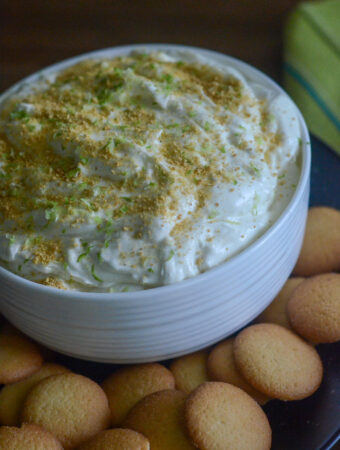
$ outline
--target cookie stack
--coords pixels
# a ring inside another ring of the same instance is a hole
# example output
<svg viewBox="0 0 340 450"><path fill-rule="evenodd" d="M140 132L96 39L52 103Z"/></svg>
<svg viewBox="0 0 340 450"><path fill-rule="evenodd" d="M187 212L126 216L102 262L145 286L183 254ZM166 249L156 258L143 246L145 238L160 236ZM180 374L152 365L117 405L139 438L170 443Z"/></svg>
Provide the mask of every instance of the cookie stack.
<svg viewBox="0 0 340 450"><path fill-rule="evenodd" d="M340 273L340 212L329 208L312 208L309 213L304 245L293 274L273 302L255 321L236 336L220 342L213 348L203 350L173 360L168 366L152 363L121 367L105 379L101 386L89 378L75 373L53 361L54 354L38 346L8 324L2 324L0 335L0 383L5 384L0 394L0 449L12 450L69 449L94 450L105 449L134 450L188 450L198 448L202 450L238 449L265 450L271 448L271 427L261 406L274 398L285 401L300 400L312 395L322 383L323 367L315 345L340 341Z"/></svg>

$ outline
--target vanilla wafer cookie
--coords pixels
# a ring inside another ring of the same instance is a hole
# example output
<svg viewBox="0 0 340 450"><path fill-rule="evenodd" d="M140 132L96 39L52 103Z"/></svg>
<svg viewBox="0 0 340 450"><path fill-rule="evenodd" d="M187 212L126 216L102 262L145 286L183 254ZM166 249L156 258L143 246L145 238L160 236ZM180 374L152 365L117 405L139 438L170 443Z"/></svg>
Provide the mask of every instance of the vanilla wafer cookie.
<svg viewBox="0 0 340 450"><path fill-rule="evenodd" d="M53 434L39 426L34 424L23 424L21 428L4 426L0 427L0 449L7 450L64 450L61 444Z"/></svg>
<svg viewBox="0 0 340 450"><path fill-rule="evenodd" d="M184 422L184 407L186 396L183 392L176 390L164 390L149 395L136 404L129 414L124 422L123 426L129 428L136 430L146 436L150 442L150 446L152 450L194 450L195 446L190 441L186 433Z"/></svg>
<svg viewBox="0 0 340 450"><path fill-rule="evenodd" d="M98 433L108 427L110 419L110 414L107 397L99 385L90 379L81 375L70 373L65 373L51 376L39 382L29 393L23 406L22 417L23 422L35 423L43 427L54 434L61 442L65 449L73 448L85 442Z"/></svg>
<svg viewBox="0 0 340 450"><path fill-rule="evenodd" d="M150 444L147 438L140 433L133 430L120 428L116 428L114 429L106 430L99 433L93 438L88 442L78 447L78 450L150 450Z"/></svg>
<svg viewBox="0 0 340 450"><path fill-rule="evenodd" d="M15 335L6 335L0 333L0 384L5 384L18 381L36 372L41 366L43 362L43 359L38 347L32 342L24 337Z"/></svg>
<svg viewBox="0 0 340 450"><path fill-rule="evenodd" d="M208 381L207 364L208 352L206 349L177 358L170 364L170 369L174 376L177 389L178 389L186 393L189 393L205 381Z"/></svg>
<svg viewBox="0 0 340 450"><path fill-rule="evenodd" d="M144 397L156 391L167 389L174 389L175 385L175 381L173 375L166 367L157 363L139 364L138 365L128 366L118 370L103 381L102 386L108 398L111 414L111 422L113 426L117 426L121 424L132 407L140 400Z"/></svg>
<svg viewBox="0 0 340 450"><path fill-rule="evenodd" d="M0 393L0 425L17 426L20 424L20 414L26 397L31 389L42 380L49 376L61 373L69 372L69 370L61 365L50 363L45 363L39 370L32 375L18 382L9 384L3 387Z"/></svg>
<svg viewBox="0 0 340 450"><path fill-rule="evenodd" d="M309 210L303 245L296 265L293 272L297 276L309 276L336 271L340 271L340 211L327 207L314 207Z"/></svg>
<svg viewBox="0 0 340 450"><path fill-rule="evenodd" d="M235 362L243 377L256 389L270 397L285 400L295 400L302 399L311 395L316 391L322 381L323 369L321 360L316 350L292 331L275 324L256 324L245 329L235 338L234 349Z"/></svg>
<svg viewBox="0 0 340 450"><path fill-rule="evenodd" d="M265 404L270 398L252 387L243 377L235 365L233 350L234 338L230 338L220 342L210 352L207 363L208 372L210 380L215 381L220 381L234 385L242 389L258 402L261 405Z"/></svg>
<svg viewBox="0 0 340 450"><path fill-rule="evenodd" d="M294 292L288 303L288 313L293 329L303 337L314 343L331 343L340 340L340 274L331 273L319 275L308 279L298 286Z"/></svg>
<svg viewBox="0 0 340 450"><path fill-rule="evenodd" d="M233 385L221 382L206 382L200 386L189 395L185 407L185 421L188 433L195 444L200 450L265 450L271 448L271 429L267 417L259 405L247 393Z"/></svg>

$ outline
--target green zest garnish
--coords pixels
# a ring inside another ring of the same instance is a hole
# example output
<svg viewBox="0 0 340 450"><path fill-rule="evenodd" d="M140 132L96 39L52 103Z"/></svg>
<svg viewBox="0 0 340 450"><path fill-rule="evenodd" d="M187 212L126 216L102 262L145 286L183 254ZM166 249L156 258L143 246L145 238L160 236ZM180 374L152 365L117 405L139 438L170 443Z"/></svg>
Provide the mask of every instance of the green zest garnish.
<svg viewBox="0 0 340 450"><path fill-rule="evenodd" d="M68 178L72 178L78 176L80 172L80 170L77 166L76 168L72 169L66 173L66 177Z"/></svg>
<svg viewBox="0 0 340 450"><path fill-rule="evenodd" d="M101 148L104 150L106 150L107 149L110 154L113 155L114 147L115 149L115 142L113 138L110 138L106 144ZM119 141L117 145L120 143Z"/></svg>
<svg viewBox="0 0 340 450"><path fill-rule="evenodd" d="M94 279L99 282L103 282L103 280L98 277L95 272L95 266L96 265L92 264L91 269L91 273Z"/></svg>
<svg viewBox="0 0 340 450"><path fill-rule="evenodd" d="M94 206L89 200L85 199L81 198L83 199L80 199L82 203L84 203L87 207L89 210L94 211L97 209Z"/></svg>
<svg viewBox="0 0 340 450"><path fill-rule="evenodd" d="M93 248L86 243L83 243L83 247L85 247L85 249L86 249L84 253L80 254L78 258L77 257L77 262L79 262L84 258L88 256L90 252L90 249Z"/></svg>
<svg viewBox="0 0 340 450"><path fill-rule="evenodd" d="M176 128L179 127L179 123L173 123L168 125L165 127L168 129Z"/></svg>
<svg viewBox="0 0 340 450"><path fill-rule="evenodd" d="M261 144L262 146L264 142L262 137L260 136L256 136L255 139L256 143L261 146Z"/></svg>
<svg viewBox="0 0 340 450"><path fill-rule="evenodd" d="M147 269L149 273L154 273L154 271L151 267Z"/></svg>
<svg viewBox="0 0 340 450"><path fill-rule="evenodd" d="M51 202L48 209L45 210L45 217L48 222L56 222L59 217L61 211L61 207L55 202Z"/></svg>
<svg viewBox="0 0 340 450"><path fill-rule="evenodd" d="M82 157L78 158L80 159L81 164L85 165L87 164L89 159L85 157L80 156Z"/></svg>
<svg viewBox="0 0 340 450"><path fill-rule="evenodd" d="M171 250L170 250L168 258L167 257L166 261L170 261L173 257L175 255L175 251L173 249Z"/></svg>
<svg viewBox="0 0 340 450"><path fill-rule="evenodd" d="M240 225L240 222L236 221L228 220L229 219L225 220L225 222L230 224L233 225Z"/></svg>
<svg viewBox="0 0 340 450"><path fill-rule="evenodd" d="M29 119L29 117L28 113L24 110L18 110L10 113L10 116L11 120L18 120Z"/></svg>
<svg viewBox="0 0 340 450"><path fill-rule="evenodd" d="M253 172L257 175L261 174L260 173L260 169L259 169L252 163L251 162L249 166Z"/></svg>
<svg viewBox="0 0 340 450"><path fill-rule="evenodd" d="M94 218L94 222L98 225L100 225L102 223L103 219L101 217L97 216L95 217Z"/></svg>
<svg viewBox="0 0 340 450"><path fill-rule="evenodd" d="M172 90L174 86L173 85L174 79L172 75L170 74L166 74L162 76L161 81L163 81L165 85L164 88L167 92L168 91Z"/></svg>
<svg viewBox="0 0 340 450"><path fill-rule="evenodd" d="M225 147L223 146L219 148L219 151L225 154L226 152Z"/></svg>
<svg viewBox="0 0 340 450"><path fill-rule="evenodd" d="M257 216L258 212L258 207L259 197L257 193L255 193L253 202L252 213L255 216Z"/></svg>
<svg viewBox="0 0 340 450"><path fill-rule="evenodd" d="M216 211L211 211L209 215L208 214L208 219L214 219L216 216L217 218L218 212Z"/></svg>

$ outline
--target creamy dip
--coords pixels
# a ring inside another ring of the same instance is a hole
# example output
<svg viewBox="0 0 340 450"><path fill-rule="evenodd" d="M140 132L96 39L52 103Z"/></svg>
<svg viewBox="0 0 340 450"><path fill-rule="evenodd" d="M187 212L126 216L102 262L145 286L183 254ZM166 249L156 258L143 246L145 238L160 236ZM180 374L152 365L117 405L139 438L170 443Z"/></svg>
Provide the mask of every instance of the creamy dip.
<svg viewBox="0 0 340 450"><path fill-rule="evenodd" d="M300 130L295 107L286 96L279 95L266 86L256 83L232 67L219 66L189 52L133 52L113 59L85 60L59 72L42 76L34 83L23 85L3 103L0 119L0 263L6 268L28 279L58 288L104 292L136 290L174 283L201 273L225 261L246 247L263 233L282 212L294 192L299 175Z"/></svg>

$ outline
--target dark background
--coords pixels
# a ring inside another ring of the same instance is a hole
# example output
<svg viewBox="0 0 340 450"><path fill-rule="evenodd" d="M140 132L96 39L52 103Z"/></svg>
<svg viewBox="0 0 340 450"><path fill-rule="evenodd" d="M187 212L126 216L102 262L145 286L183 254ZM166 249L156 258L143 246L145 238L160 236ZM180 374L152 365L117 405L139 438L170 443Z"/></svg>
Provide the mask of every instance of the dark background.
<svg viewBox="0 0 340 450"><path fill-rule="evenodd" d="M147 0L143 1L133 0L118 1L98 0L0 0L0 92L25 76L45 66L72 56L97 49L125 44L153 42L187 44L216 50L241 59L255 66L280 82L282 46L282 29L286 16L298 1L294 0L202 0ZM328 449L333 445L339 435L340 411L340 344L318 346L325 368L325 376L321 387L311 398L297 402L286 402L272 401L265 406L273 431L273 450L305 450ZM312 137L313 156L310 205L327 205L340 208L339 183L340 159L318 140ZM59 361L77 372L91 377L99 382L113 370L113 365L98 364L77 360L59 355Z"/></svg>
<svg viewBox="0 0 340 450"><path fill-rule="evenodd" d="M199 46L223 52L247 61L279 81L280 73L281 35L282 24L287 14L298 0L124 0L0 0L0 92L21 78L45 66L72 56L96 49L132 43L175 43Z"/></svg>

